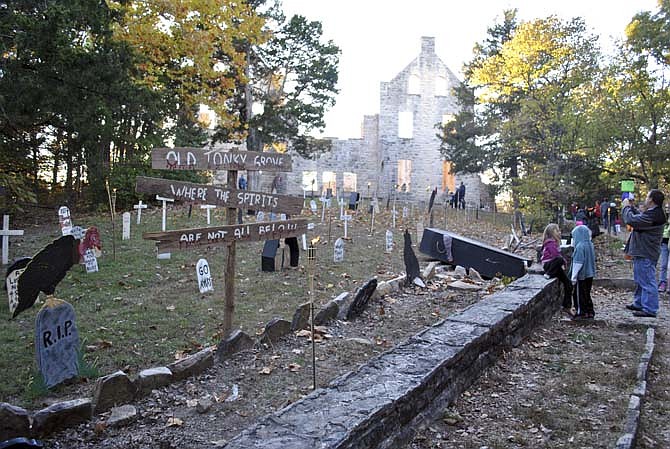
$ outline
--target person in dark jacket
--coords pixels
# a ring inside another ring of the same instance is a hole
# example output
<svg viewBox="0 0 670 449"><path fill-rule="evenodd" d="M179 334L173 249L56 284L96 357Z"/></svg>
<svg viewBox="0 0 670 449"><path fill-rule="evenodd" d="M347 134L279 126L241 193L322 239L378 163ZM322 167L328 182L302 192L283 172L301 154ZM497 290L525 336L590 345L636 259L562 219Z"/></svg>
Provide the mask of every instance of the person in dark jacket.
<svg viewBox="0 0 670 449"><path fill-rule="evenodd" d="M659 306L659 297L656 279L656 266L660 253L660 247L666 218L662 205L665 198L663 193L657 189L652 189L645 199L646 210L642 213L630 205L628 197L622 201L622 215L624 222L633 229L624 249L625 253L633 259L633 274L636 287L634 294L634 302L626 306L635 316L644 317L656 317Z"/></svg>

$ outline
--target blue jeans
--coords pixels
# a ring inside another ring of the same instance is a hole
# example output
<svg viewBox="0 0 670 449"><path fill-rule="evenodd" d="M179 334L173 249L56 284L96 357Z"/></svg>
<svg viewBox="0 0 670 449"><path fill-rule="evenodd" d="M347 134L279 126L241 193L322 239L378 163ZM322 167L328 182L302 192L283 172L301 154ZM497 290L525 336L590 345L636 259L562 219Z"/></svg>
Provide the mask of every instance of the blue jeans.
<svg viewBox="0 0 670 449"><path fill-rule="evenodd" d="M659 299L658 288L656 280L656 265L651 259L638 257L633 257L633 276L636 283L636 288L634 294L634 301L633 305L640 308L645 312L652 314L657 314L659 306Z"/></svg>
<svg viewBox="0 0 670 449"><path fill-rule="evenodd" d="M667 282L667 278L668 258L669 254L668 243L661 243L660 271L659 282Z"/></svg>

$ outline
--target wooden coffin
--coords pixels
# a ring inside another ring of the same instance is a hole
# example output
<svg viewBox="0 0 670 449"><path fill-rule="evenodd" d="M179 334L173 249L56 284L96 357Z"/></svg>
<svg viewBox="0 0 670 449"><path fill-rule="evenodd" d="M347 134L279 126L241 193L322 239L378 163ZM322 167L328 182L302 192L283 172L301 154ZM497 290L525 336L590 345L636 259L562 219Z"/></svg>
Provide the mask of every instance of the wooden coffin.
<svg viewBox="0 0 670 449"><path fill-rule="evenodd" d="M485 244L450 232L434 228L425 228L420 245L420 252L432 258L454 265L461 265L467 269L473 268L484 277L489 279L494 277L505 276L517 278L526 274L526 268L532 264L532 260ZM451 259L449 259L447 249L445 245L445 238L451 240Z"/></svg>

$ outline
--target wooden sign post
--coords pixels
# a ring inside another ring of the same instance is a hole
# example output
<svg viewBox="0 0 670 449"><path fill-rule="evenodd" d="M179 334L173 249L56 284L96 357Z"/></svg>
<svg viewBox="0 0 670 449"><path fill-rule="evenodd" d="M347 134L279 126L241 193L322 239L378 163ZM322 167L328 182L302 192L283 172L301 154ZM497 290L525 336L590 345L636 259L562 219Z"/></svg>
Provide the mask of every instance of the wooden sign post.
<svg viewBox="0 0 670 449"><path fill-rule="evenodd" d="M24 234L24 230L9 230L9 215L3 215L3 227L0 231L0 235L2 236L2 264L6 266L9 262L9 236L20 236Z"/></svg>
<svg viewBox="0 0 670 449"><path fill-rule="evenodd" d="M224 248L225 263L224 284L224 310L223 333L227 335L231 331L234 307L236 242L257 241L295 237L307 231L307 220L289 220L278 222L237 223L236 209L244 209L272 213L299 214L303 206L303 199L288 196L242 189L236 189L238 170L277 172L291 171L291 157L286 154L200 148L157 148L152 151L152 168L168 170L227 170L227 186L216 186L155 178L137 177L136 192L169 196L174 200L226 207L226 225L220 226L171 231L165 232L165 202L164 204L163 233L144 233L143 238L157 241L159 253L163 250L220 247Z"/></svg>

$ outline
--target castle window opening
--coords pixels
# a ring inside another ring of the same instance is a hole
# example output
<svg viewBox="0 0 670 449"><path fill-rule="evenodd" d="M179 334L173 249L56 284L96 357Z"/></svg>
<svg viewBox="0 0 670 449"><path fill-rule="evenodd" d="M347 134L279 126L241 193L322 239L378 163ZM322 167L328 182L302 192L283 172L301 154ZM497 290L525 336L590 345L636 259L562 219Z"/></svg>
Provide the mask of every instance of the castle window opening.
<svg viewBox="0 0 670 449"><path fill-rule="evenodd" d="M408 82L408 86L407 91L408 95L420 95L421 85L421 80L418 74L411 74L409 77Z"/></svg>
<svg viewBox="0 0 670 449"><path fill-rule="evenodd" d="M312 189L317 190L317 171L302 171L302 189L307 191L311 191Z"/></svg>
<svg viewBox="0 0 670 449"><path fill-rule="evenodd" d="M322 174L322 193L325 195L328 189L331 189L332 193L336 191L336 173L331 171L324 171Z"/></svg>
<svg viewBox="0 0 670 449"><path fill-rule="evenodd" d="M357 173L345 172L343 174L343 190L346 192L353 192L357 191Z"/></svg>
<svg viewBox="0 0 670 449"><path fill-rule="evenodd" d="M435 85L435 95L438 96L447 96L449 93L449 88L447 78L441 76L436 78Z"/></svg>
<svg viewBox="0 0 670 449"><path fill-rule="evenodd" d="M403 192L411 192L411 176L412 160L398 160L397 175L398 173L397 180L398 191Z"/></svg>

